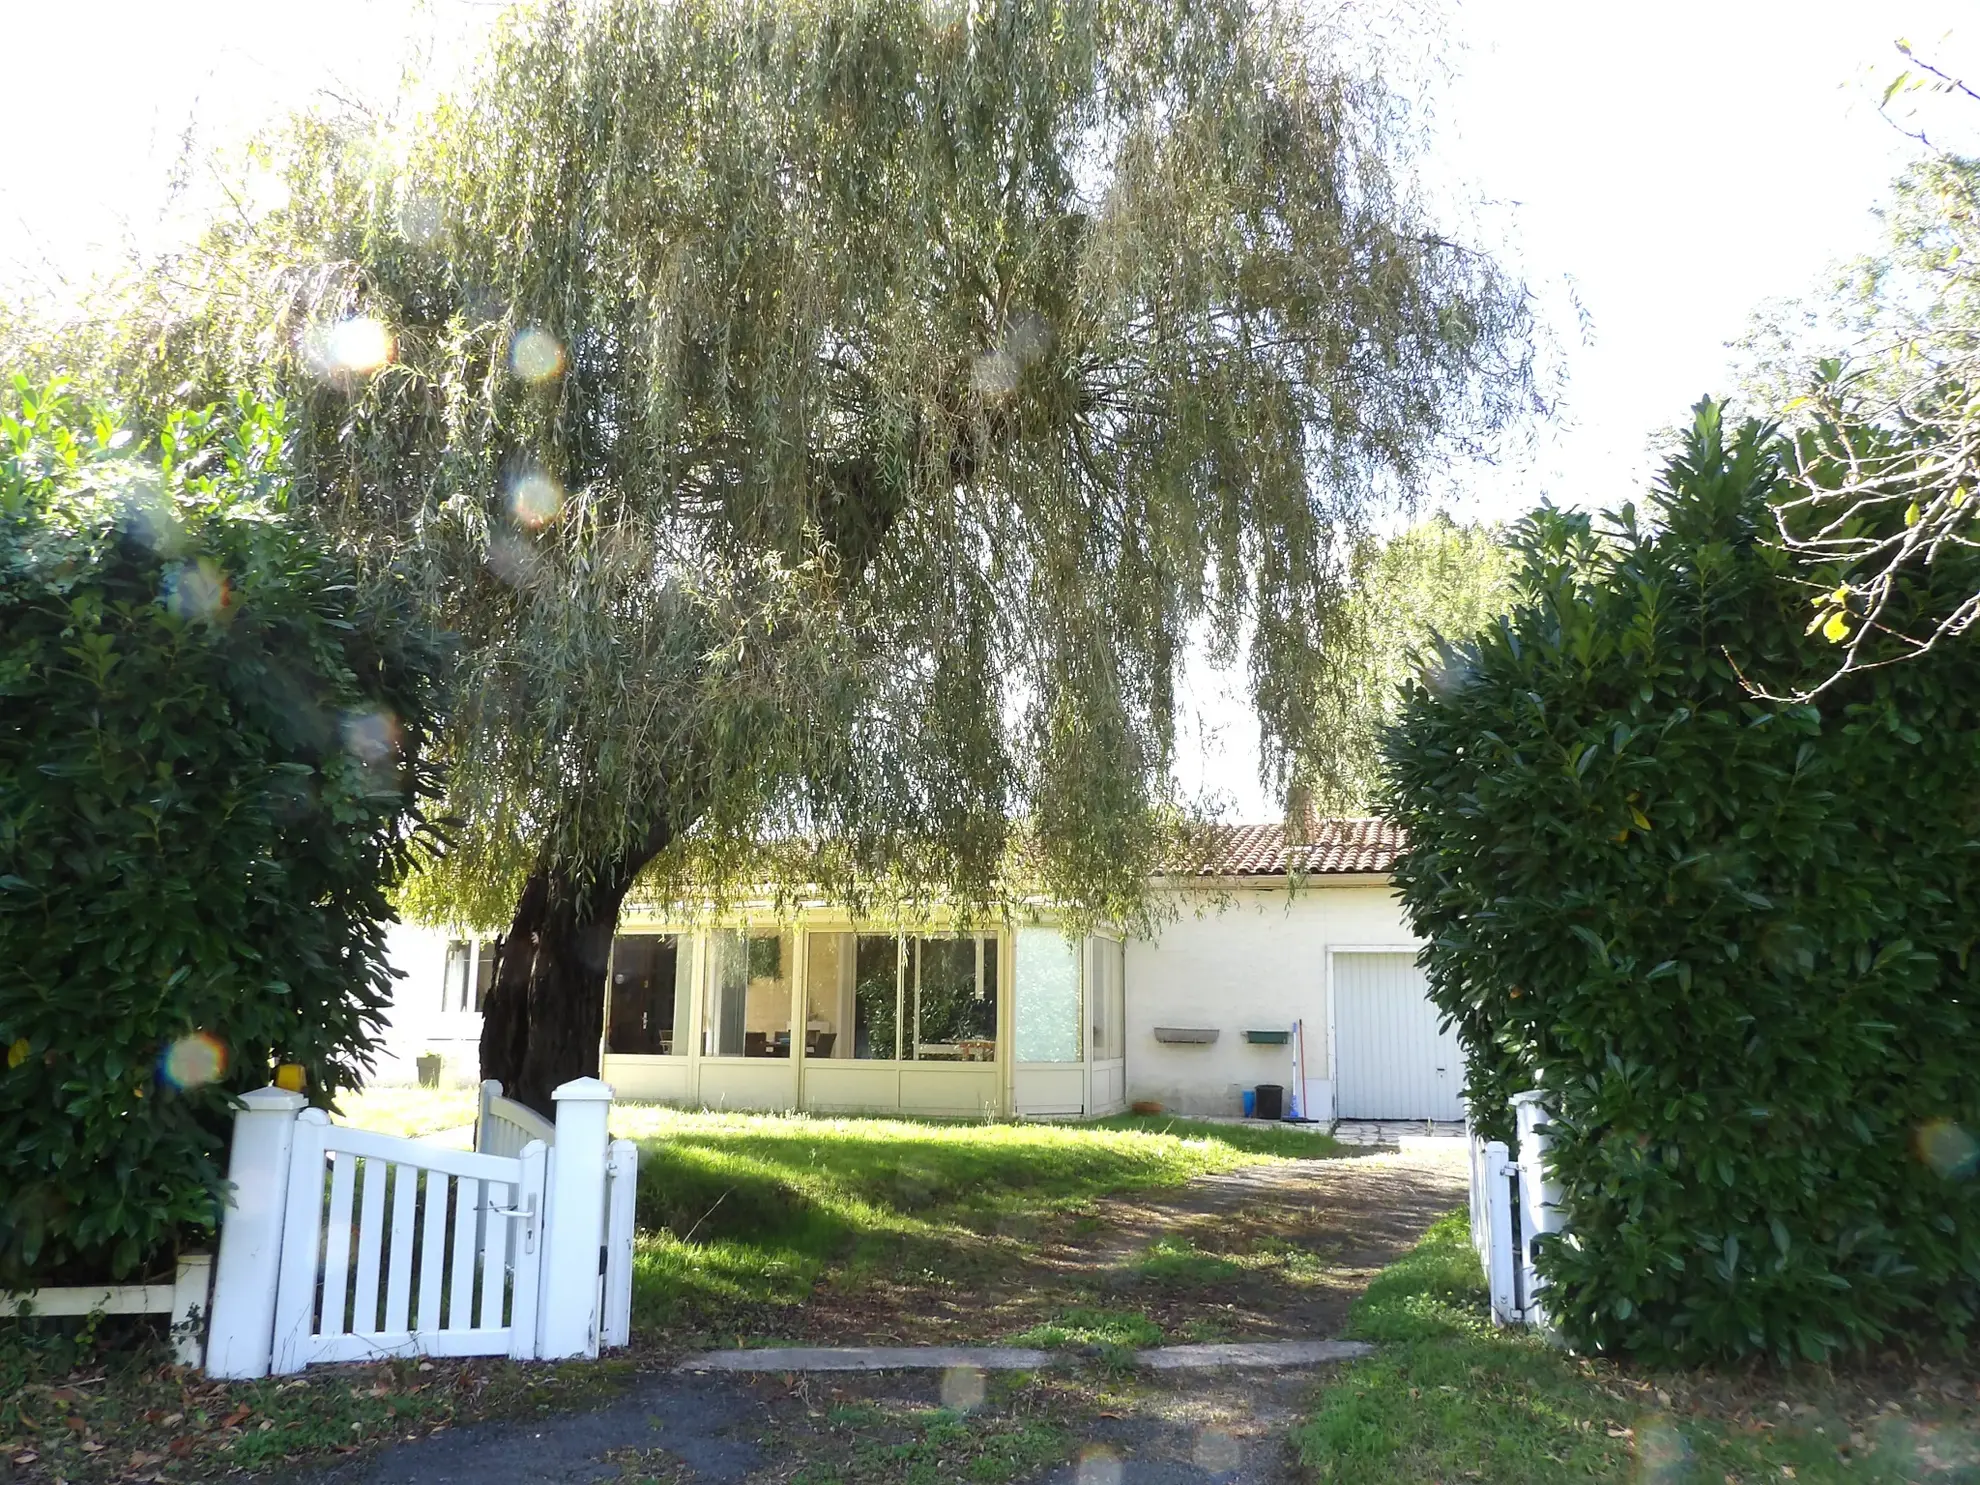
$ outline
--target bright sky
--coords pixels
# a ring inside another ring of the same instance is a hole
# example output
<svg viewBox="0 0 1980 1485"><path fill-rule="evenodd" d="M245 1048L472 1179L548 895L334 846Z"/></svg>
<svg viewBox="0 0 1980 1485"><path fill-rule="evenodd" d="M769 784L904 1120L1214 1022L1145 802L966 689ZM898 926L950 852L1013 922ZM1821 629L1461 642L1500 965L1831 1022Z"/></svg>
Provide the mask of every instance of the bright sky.
<svg viewBox="0 0 1980 1485"><path fill-rule="evenodd" d="M1547 495L1564 504L1614 504L1642 488L1655 438L1705 392L1728 389L1732 341L1761 301L1809 291L1831 263L1876 245L1872 208L1914 148L1876 114L1875 99L1898 66L1896 37L1956 66L1980 53L1980 20L1967 0L1666 0L1630 6L1574 0L1469 0L1454 13L1453 83L1438 98L1438 169L1473 184L1492 234L1508 242L1547 305L1568 371L1565 416L1525 464L1455 472L1473 514L1510 517ZM63 5L0 0L0 34L16 143L0 181L0 276L69 274L93 252L170 236L165 182L189 125L208 143L234 138L321 88L373 99L391 95L412 41L436 46L441 68L500 10L499 0L312 0L308 5L251 0L73 0ZM1196 668L1180 773L1184 788L1216 790L1245 819L1275 814L1256 782L1256 734L1231 684ZM1569 282L1588 320L1585 338L1566 291Z"/></svg>

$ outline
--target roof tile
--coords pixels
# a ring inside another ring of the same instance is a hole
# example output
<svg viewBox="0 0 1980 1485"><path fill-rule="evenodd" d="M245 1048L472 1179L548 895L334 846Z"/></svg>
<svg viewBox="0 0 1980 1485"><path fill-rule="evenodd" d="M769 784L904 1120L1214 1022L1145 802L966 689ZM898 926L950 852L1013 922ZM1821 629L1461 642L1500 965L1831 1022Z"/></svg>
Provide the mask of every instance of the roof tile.
<svg viewBox="0 0 1980 1485"><path fill-rule="evenodd" d="M1283 824L1211 825L1199 838L1197 861L1177 874L1218 877L1382 873L1390 872L1406 843L1399 827L1379 818L1342 818L1311 820L1303 842L1289 841Z"/></svg>

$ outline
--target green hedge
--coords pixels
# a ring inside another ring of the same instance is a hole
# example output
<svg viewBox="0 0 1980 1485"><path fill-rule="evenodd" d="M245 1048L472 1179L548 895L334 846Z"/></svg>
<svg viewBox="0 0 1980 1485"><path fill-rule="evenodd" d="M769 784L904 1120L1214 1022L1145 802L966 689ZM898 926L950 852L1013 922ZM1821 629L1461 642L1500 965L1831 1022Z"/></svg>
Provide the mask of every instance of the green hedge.
<svg viewBox="0 0 1980 1485"><path fill-rule="evenodd" d="M142 457L121 449L111 420L19 383L0 397L0 1089L0 1288L126 1274L168 1255L176 1240L212 1228L221 1196L232 1093L267 1082L275 1058L304 1063L319 1097L351 1081L390 996L383 949L387 896L430 787L418 759L438 659L419 631L367 607L345 563L317 547L284 505L281 410L255 406L174 416ZM196 1035L225 1053L224 1071L207 1065Z"/></svg>
<svg viewBox="0 0 1980 1485"><path fill-rule="evenodd" d="M1800 572L1771 540L1792 448L1764 427L1726 431L1708 403L1660 487L1647 525L1626 508L1601 535L1587 517L1543 510L1519 531L1521 604L1509 619L1436 658L1390 736L1387 810L1409 833L1397 882L1427 950L1432 993L1466 1043L1475 1105L1509 1139L1505 1098L1527 1086L1547 1089L1562 1126L1558 1163L1575 1235L1542 1256L1556 1313L1577 1343L1683 1361L1750 1354L1820 1358L1911 1328L1970 1335L1980 1303L1980 1182L1974 1171L1980 1097L1980 648L1962 639L1911 662L1849 675L1805 706L1762 699L1803 693L1833 673L1839 649L1820 629L1843 574ZM1972 552L1949 550L1913 576L1892 614L1939 612L1980 586Z"/></svg>

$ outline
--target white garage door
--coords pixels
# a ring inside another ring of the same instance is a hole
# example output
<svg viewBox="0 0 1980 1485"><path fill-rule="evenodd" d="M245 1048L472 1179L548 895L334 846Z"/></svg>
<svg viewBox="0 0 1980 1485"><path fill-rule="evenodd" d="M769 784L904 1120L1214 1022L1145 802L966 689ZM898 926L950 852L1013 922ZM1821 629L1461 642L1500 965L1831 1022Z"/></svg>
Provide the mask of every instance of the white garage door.
<svg viewBox="0 0 1980 1485"><path fill-rule="evenodd" d="M1464 1058L1455 1034L1438 1032L1441 1014L1427 998L1425 978L1408 953L1339 953L1333 959L1334 1028L1337 1041L1335 1063L1337 1115L1344 1119L1417 1119L1460 1120Z"/></svg>

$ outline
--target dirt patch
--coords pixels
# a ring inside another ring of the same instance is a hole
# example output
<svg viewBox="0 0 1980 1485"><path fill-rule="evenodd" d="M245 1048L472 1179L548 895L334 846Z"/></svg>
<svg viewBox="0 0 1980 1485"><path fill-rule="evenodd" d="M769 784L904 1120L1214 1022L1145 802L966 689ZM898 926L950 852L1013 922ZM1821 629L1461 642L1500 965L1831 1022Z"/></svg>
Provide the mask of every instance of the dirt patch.
<svg viewBox="0 0 1980 1485"><path fill-rule="evenodd" d="M1166 1190L1104 1200L1014 1231L985 1232L969 1250L952 1252L941 1269L876 1274L843 1286L823 1286L803 1308L765 1317L781 1340L845 1344L960 1344L996 1342L1052 1324L1069 1311L1109 1310L1144 1314L1169 1341L1327 1337L1337 1334L1349 1306L1374 1275L1413 1244L1431 1222L1464 1201L1464 1165L1432 1155L1383 1153L1244 1169Z"/></svg>

